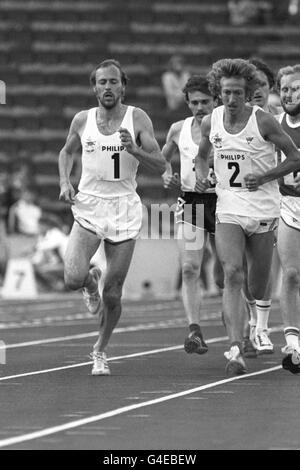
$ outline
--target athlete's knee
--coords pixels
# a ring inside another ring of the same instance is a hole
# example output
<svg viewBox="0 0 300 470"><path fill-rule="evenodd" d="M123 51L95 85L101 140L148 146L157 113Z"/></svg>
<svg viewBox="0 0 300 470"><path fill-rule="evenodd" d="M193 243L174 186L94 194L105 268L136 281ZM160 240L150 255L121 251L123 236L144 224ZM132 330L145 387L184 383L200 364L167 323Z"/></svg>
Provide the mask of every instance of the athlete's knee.
<svg viewBox="0 0 300 470"><path fill-rule="evenodd" d="M292 266L285 269L284 268L283 274L283 278L284 282L289 284L291 286L299 287L300 285L300 272L298 268Z"/></svg>
<svg viewBox="0 0 300 470"><path fill-rule="evenodd" d="M102 296L103 301L108 308L113 308L119 304L121 300L122 292L122 283L119 281L114 281L116 282L106 284L103 289Z"/></svg>
<svg viewBox="0 0 300 470"><path fill-rule="evenodd" d="M232 265L224 265L224 270L225 284L233 286L238 286L242 287L243 283L244 275L243 268L242 266Z"/></svg>
<svg viewBox="0 0 300 470"><path fill-rule="evenodd" d="M183 280L187 280L187 281L198 278L200 274L200 268L199 264L191 262L184 262L182 266L182 276Z"/></svg>

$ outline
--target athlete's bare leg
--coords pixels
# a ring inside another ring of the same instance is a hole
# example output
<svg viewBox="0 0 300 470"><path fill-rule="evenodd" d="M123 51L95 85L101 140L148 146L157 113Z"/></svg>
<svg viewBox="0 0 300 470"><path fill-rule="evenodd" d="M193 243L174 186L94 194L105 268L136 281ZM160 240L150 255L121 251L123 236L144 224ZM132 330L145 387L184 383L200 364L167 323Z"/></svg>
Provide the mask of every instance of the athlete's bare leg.
<svg viewBox="0 0 300 470"><path fill-rule="evenodd" d="M95 292L98 286L96 279L91 275L89 270L90 266L90 260L97 250L101 241L99 239L96 235L80 226L77 222L74 222L69 238L69 243L66 252L64 263L64 269L65 283L68 288L72 290L76 290L84 287L91 292Z"/></svg>
<svg viewBox="0 0 300 470"><path fill-rule="evenodd" d="M213 272L213 276L215 283L216 284L218 288L222 290L224 287L224 274L222 265L217 254L215 239L215 235L214 234L210 234L210 242L214 258Z"/></svg>
<svg viewBox="0 0 300 470"><path fill-rule="evenodd" d="M242 302L241 291L243 283L243 262L246 240L242 228L238 225L227 223L221 223L216 225L216 245L218 256L223 267L224 275L223 311L228 334L231 343L242 343L243 333L243 317L241 313Z"/></svg>
<svg viewBox="0 0 300 470"><path fill-rule="evenodd" d="M135 245L135 240L128 240L120 243L113 243L105 242L104 248L106 257L107 265L102 295L102 308L99 333L99 337L94 346L94 353L103 352L105 349L108 343L112 333L119 320L121 313L121 299L123 286L131 261Z"/></svg>
<svg viewBox="0 0 300 470"><path fill-rule="evenodd" d="M254 234L249 237L248 238L246 246L246 252L248 271L248 285L250 294L256 299L260 300L264 298L269 280L273 253L274 231L264 233Z"/></svg>
<svg viewBox="0 0 300 470"><path fill-rule="evenodd" d="M244 337L250 337L250 326L255 326L257 321L256 304L255 299L250 292L248 286L248 270L246 258L244 260L244 275L243 292L243 296L245 303L243 310L244 316Z"/></svg>
<svg viewBox="0 0 300 470"><path fill-rule="evenodd" d="M300 323L300 299L299 295L300 281L300 234L299 230L287 226L284 221L280 218L278 233L278 250L283 272L283 278L280 301L281 309L285 328L292 327L299 329Z"/></svg>
<svg viewBox="0 0 300 470"><path fill-rule="evenodd" d="M199 228L199 243L198 248L189 249L189 242L192 236L188 237L187 231L192 232L192 230L188 224L181 224L178 228L178 244L180 255L182 274L182 298L185 311L189 324L199 324L200 318L201 294L199 284L200 273L205 243L207 235L202 229L202 235Z"/></svg>

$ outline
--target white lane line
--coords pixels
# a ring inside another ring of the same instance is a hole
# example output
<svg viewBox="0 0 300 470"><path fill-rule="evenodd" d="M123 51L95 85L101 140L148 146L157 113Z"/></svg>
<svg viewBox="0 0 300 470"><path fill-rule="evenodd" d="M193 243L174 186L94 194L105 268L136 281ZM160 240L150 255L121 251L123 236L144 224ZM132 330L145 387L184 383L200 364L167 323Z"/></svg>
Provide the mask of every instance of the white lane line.
<svg viewBox="0 0 300 470"><path fill-rule="evenodd" d="M61 326L65 324L68 325L75 321L91 321L95 322L95 317L93 317L89 314L83 313L85 314L78 314L66 315L62 317L56 317L52 316L41 319L35 319L23 321L4 323L0 323L0 330L16 329L21 328L33 328L51 326ZM126 320L133 319L138 320L138 315L128 315L124 317ZM143 315L139 315L143 318L147 315L156 317L150 312L143 312ZM181 319L182 309L176 313L180 313L180 317L178 314L178 320ZM214 319L212 315L206 317ZM156 318L153 319L156 320Z"/></svg>
<svg viewBox="0 0 300 470"><path fill-rule="evenodd" d="M85 307L81 298L76 301L72 301L62 302L58 303L54 302L46 304L44 303L28 305L19 305L9 306L1 305L0 308L3 307L3 310L7 310L8 312L13 311L13 313L19 313L23 314L27 310L31 312L37 311L37 312L50 310L51 311L55 310L56 311L63 310L64 312L66 308L78 308L78 302L82 303L83 307ZM180 300L175 302L168 302L155 304L151 305L147 304L129 305L123 304L123 312L128 312L153 311L159 311L172 309L177 308L177 309L182 308Z"/></svg>
<svg viewBox="0 0 300 470"><path fill-rule="evenodd" d="M94 331L92 332L66 336L62 337L48 338L48 339L29 341L28 342L9 344L0 346L0 350L3 349L9 350L8 349L20 348L29 346L33 346L45 344L58 342L71 340L74 339L79 339L97 336L99 332L95 331Z"/></svg>
<svg viewBox="0 0 300 470"><path fill-rule="evenodd" d="M276 371L282 368L282 365L252 373L238 376L222 380L184 391L175 393L155 399L136 404L126 406L90 417L77 420L48 428L38 431L18 436L0 440L0 448L6 447L17 444L55 434L86 425L97 422L138 409L150 406L169 401L173 399L180 398L189 395L221 385L227 384L234 381L243 379Z"/></svg>
<svg viewBox="0 0 300 470"><path fill-rule="evenodd" d="M9 379L20 377L24 377L43 374L69 369L86 366L87 365L92 364L93 361L89 361L80 363L48 369L44 369L37 371L33 371L25 373L8 376L0 377L0 381L11 380ZM108 359L108 361L116 361L121 359L125 359L144 356L152 354L158 354L158 353L170 351L182 349L183 347L182 345L174 346L147 351L139 352L126 355L113 357ZM218 337L216 338L209 339L205 342L209 343L213 343L229 339L226 337Z"/></svg>
<svg viewBox="0 0 300 470"><path fill-rule="evenodd" d="M57 337L31 341L20 343L4 344L4 345L0 343L0 350L3 349L7 350L9 349L40 345L45 344L66 341L74 339L79 339L91 337L98 336L98 331L93 331L93 332ZM133 326L123 327L119 327L114 330L114 333L119 333L141 331L146 330L168 328L172 327L181 326L185 324L187 320L181 319L176 319L172 320L169 320L158 322L145 323Z"/></svg>
<svg viewBox="0 0 300 470"><path fill-rule="evenodd" d="M8 380L13 378L30 376L35 375L43 374L63 370L81 367L91 364L94 361L89 361L80 363L48 369L44 369L39 371L34 371L15 375L0 377L0 381ZM156 354L161 352L172 351L178 349L182 349L182 345L178 346L175 346L153 350L142 352L108 358L108 361L116 361L121 359L125 359L143 356L152 354Z"/></svg>

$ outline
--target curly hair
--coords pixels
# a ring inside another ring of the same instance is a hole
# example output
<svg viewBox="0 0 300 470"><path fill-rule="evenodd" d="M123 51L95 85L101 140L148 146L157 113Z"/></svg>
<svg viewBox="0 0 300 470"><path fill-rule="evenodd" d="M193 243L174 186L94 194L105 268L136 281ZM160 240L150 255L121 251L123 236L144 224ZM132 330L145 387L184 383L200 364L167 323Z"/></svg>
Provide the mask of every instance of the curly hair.
<svg viewBox="0 0 300 470"><path fill-rule="evenodd" d="M208 82L207 78L199 75L194 75L189 78L184 87L182 91L185 95L186 100L188 101L188 93L191 92L198 91L210 96L212 94L211 93L208 86Z"/></svg>
<svg viewBox="0 0 300 470"><path fill-rule="evenodd" d="M277 76L276 83L277 89L280 90L281 80L284 75L289 75L297 73L300 73L300 64L295 64L297 65L282 67L284 68L279 69Z"/></svg>
<svg viewBox="0 0 300 470"><path fill-rule="evenodd" d="M257 86L256 67L251 64L246 60L237 58L235 59L222 59L214 63L211 70L207 76L210 91L213 96L220 96L221 92L221 78L245 78L245 86L246 98L250 99L253 93Z"/></svg>

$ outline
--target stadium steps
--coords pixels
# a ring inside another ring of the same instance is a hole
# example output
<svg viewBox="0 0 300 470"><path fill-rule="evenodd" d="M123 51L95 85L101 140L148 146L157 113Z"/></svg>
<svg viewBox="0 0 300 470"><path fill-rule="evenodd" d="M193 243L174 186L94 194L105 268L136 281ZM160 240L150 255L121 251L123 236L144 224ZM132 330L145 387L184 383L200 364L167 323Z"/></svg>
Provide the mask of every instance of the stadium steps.
<svg viewBox="0 0 300 470"><path fill-rule="evenodd" d="M18 0L0 0L0 78L7 83L7 106L0 106L0 128L1 150L14 157L22 150L30 151L39 177L50 175L54 180L39 180L44 189L50 188L54 199L47 202L56 210L64 210L65 205L57 201L58 191L55 179L58 153L64 143L71 120L77 111L95 106L96 102L89 85L89 75L94 66L107 56L119 59L130 78L125 102L144 108L153 120L155 134L161 146L165 141L168 123L165 102L161 87L161 75L170 56L175 53L183 54L191 71L195 73L205 73L212 62L224 56L239 56L259 55L276 68L284 62L300 61L297 55L300 31L298 27L256 26L231 27L228 23L227 1L223 0L154 0L150 2L146 0L65 0L61 1L33 0L26 2ZM171 194L161 187L161 178L149 173L140 166L138 176L139 190L145 200L168 198Z"/></svg>

